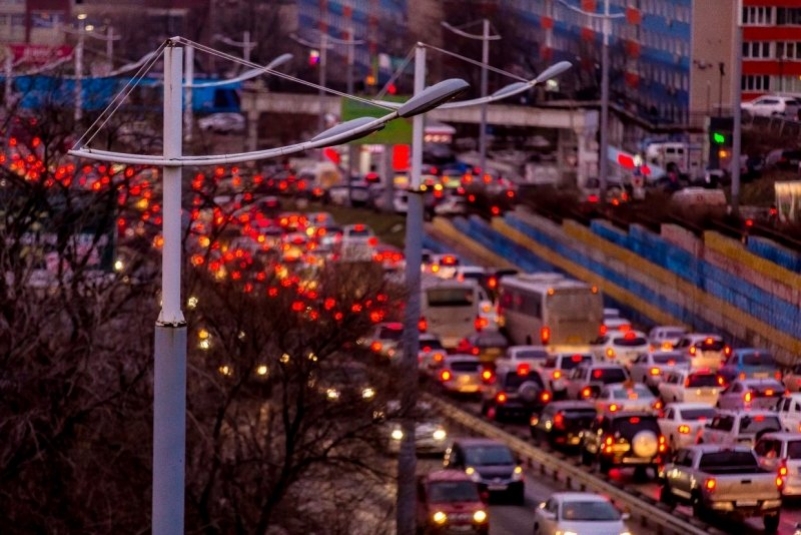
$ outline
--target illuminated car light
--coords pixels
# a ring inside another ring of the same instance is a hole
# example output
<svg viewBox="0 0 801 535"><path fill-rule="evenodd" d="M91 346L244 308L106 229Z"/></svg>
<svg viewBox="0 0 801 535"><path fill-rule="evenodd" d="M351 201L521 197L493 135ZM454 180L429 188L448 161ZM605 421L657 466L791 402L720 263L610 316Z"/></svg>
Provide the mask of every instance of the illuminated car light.
<svg viewBox="0 0 801 535"><path fill-rule="evenodd" d="M340 395L339 391L333 388L329 388L326 393L328 399L330 400L334 400L339 399Z"/></svg>
<svg viewBox="0 0 801 535"><path fill-rule="evenodd" d="M473 515L473 520L477 523L481 523L486 522L488 517L487 513L483 510L477 510Z"/></svg>
<svg viewBox="0 0 801 535"><path fill-rule="evenodd" d="M391 438L394 440L398 441L402 440L403 436L403 431L400 429L394 429L391 434Z"/></svg>
<svg viewBox="0 0 801 535"><path fill-rule="evenodd" d="M367 388L363 389L362 394L362 398L365 399L371 399L376 396L375 395L375 390L372 388Z"/></svg>
<svg viewBox="0 0 801 535"><path fill-rule="evenodd" d="M465 470L466 475L468 475L471 479L471 480L475 482L480 482L481 478L480 474L472 467L467 467Z"/></svg>
<svg viewBox="0 0 801 535"><path fill-rule="evenodd" d="M512 477L513 480L518 481L522 479L523 477L523 470L521 466L516 466L513 472Z"/></svg>
<svg viewBox="0 0 801 535"><path fill-rule="evenodd" d="M441 511L436 511L432 516L432 520L437 524L441 525L446 523L447 521L447 514Z"/></svg>
<svg viewBox="0 0 801 535"><path fill-rule="evenodd" d="M265 365L261 365L257 367L256 372L258 375L263 376L267 375L268 371L268 367Z"/></svg>
<svg viewBox="0 0 801 535"><path fill-rule="evenodd" d="M437 441L443 441L447 438L447 434L445 430L440 428L434 431L432 435L433 439Z"/></svg>

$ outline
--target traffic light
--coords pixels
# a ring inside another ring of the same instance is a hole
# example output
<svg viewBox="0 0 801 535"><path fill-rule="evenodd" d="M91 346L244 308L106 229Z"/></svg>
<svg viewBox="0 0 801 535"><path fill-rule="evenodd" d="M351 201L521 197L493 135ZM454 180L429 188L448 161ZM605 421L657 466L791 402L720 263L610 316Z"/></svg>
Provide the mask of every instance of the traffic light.
<svg viewBox="0 0 801 535"><path fill-rule="evenodd" d="M722 132L717 131L713 131L711 134L711 139L714 144L718 145L722 145L726 143L726 135Z"/></svg>
<svg viewBox="0 0 801 535"><path fill-rule="evenodd" d="M312 50L309 52L308 61L310 66L315 66L319 64L320 60L320 52L317 50Z"/></svg>

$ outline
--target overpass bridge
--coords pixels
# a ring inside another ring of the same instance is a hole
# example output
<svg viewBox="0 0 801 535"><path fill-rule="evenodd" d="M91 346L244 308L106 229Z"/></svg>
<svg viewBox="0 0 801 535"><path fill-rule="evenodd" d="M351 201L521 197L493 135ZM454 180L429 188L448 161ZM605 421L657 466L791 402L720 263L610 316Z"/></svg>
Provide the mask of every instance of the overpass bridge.
<svg viewBox="0 0 801 535"><path fill-rule="evenodd" d="M523 127L553 128L558 130L557 159L561 166L562 176L575 173L578 184L584 184L589 177L595 176L598 162L598 148L596 140L599 126L599 115L597 110L576 107L571 109L537 108L494 103L488 106L487 123ZM282 113L303 114L317 117L321 113L340 115L341 98L333 96L321 97L315 94L280 93L263 90L245 90L242 95L241 108L248 120L247 150L258 149L258 129L259 119L263 114ZM435 109L426 115L439 122L480 124L480 106L452 109ZM574 158L576 166L566 164Z"/></svg>

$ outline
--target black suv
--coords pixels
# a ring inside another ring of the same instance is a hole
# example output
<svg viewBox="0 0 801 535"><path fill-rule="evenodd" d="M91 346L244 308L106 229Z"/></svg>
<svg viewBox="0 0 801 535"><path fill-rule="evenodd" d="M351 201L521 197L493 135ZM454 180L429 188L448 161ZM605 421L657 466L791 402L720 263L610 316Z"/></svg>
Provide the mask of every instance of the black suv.
<svg viewBox="0 0 801 535"><path fill-rule="evenodd" d="M532 438L538 441L546 441L552 447L562 446L567 447L576 447L580 445L582 432L591 426L597 415L597 410L592 403L585 401L556 401L545 407L539 415L531 415L530 420L530 430Z"/></svg>
<svg viewBox="0 0 801 535"><path fill-rule="evenodd" d="M518 460L507 445L497 440L485 438L457 438L445 453L444 462L444 468L462 470L478 485L481 492L487 491L491 497L495 495L505 495L512 504L523 505L525 497L524 491L525 487L523 470Z"/></svg>
<svg viewBox="0 0 801 535"><path fill-rule="evenodd" d="M488 419L501 421L505 419L516 418L527 421L533 412L538 412L552 400L552 393L546 389L544 381L540 371L531 367L527 362L515 365L500 364L496 367L492 381L482 390L482 412Z"/></svg>
<svg viewBox="0 0 801 535"><path fill-rule="evenodd" d="M645 474L645 470L650 466L657 475L659 465L663 462L667 449L666 440L659 428L656 415L646 412L633 412L606 413L595 419L588 429L581 434L581 462L588 466L597 461L601 472L606 473L613 467L632 466L636 467L636 473L641 476Z"/></svg>

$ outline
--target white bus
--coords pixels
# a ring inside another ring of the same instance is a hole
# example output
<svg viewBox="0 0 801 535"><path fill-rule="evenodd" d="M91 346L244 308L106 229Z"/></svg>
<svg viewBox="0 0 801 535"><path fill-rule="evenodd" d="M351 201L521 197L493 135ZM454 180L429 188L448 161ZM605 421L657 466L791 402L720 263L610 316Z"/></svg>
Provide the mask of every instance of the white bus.
<svg viewBox="0 0 801 535"><path fill-rule="evenodd" d="M424 274L421 281L421 330L438 336L443 346L447 348L454 348L461 339L470 335L476 331L476 326L481 317L481 306L490 300L485 290L479 285L473 281L460 281L453 279L442 279Z"/></svg>
<svg viewBox="0 0 801 535"><path fill-rule="evenodd" d="M602 296L596 287L568 278L556 273L531 273L502 277L499 282L498 321L513 344L542 344L552 350L588 348L590 342L599 336L599 330L604 318Z"/></svg>

